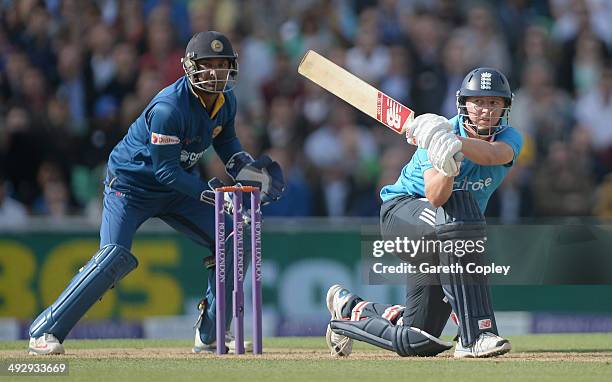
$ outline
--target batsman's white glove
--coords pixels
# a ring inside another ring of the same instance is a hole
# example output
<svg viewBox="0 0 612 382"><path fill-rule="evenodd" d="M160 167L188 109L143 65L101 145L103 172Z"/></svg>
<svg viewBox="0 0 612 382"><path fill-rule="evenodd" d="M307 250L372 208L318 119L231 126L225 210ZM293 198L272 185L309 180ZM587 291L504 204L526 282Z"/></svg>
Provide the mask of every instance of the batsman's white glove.
<svg viewBox="0 0 612 382"><path fill-rule="evenodd" d="M419 148L428 149L432 141L433 136L438 132L452 132L452 126L445 117L435 114L428 113L418 116L411 122L408 125L406 132L406 138L409 144L416 144Z"/></svg>
<svg viewBox="0 0 612 382"><path fill-rule="evenodd" d="M459 174L461 160L457 160L456 158L464 158L461 154L454 156L462 150L462 143L455 134L443 131L439 131L434 134L428 149L428 157L434 168L445 176L449 177L453 177Z"/></svg>

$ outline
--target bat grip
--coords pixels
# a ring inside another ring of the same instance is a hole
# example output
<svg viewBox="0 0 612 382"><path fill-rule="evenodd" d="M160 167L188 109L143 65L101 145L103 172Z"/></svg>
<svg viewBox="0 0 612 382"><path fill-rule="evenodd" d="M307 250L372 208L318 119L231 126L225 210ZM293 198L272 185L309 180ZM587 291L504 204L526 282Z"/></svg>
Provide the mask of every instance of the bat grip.
<svg viewBox="0 0 612 382"><path fill-rule="evenodd" d="M454 155L454 157L455 161L459 162L463 160L464 158L464 154L461 152L459 152Z"/></svg>

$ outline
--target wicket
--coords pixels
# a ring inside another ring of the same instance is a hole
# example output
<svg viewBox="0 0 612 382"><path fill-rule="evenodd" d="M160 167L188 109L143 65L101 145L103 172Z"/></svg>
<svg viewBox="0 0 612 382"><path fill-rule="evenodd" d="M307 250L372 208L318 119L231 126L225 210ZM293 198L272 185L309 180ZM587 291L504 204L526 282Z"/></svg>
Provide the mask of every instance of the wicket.
<svg viewBox="0 0 612 382"><path fill-rule="evenodd" d="M245 273L244 268L243 218L242 213L242 192L251 192L251 233L252 275L253 338L253 354L262 354L262 296L261 283L262 279L261 224L260 191L257 187L245 186L228 186L215 189L215 223L216 231L215 235L216 281L216 321L217 355L225 354L225 333L226 329L225 314L225 291L226 281L225 238L224 192L233 192L233 260L234 268L232 306L236 347L235 354L244 354L244 295L243 286Z"/></svg>

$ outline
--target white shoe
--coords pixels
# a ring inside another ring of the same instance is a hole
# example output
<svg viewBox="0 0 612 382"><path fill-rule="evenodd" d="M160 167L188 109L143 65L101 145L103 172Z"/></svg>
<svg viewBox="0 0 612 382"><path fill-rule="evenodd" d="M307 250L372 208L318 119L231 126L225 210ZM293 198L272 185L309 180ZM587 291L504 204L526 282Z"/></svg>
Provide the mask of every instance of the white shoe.
<svg viewBox="0 0 612 382"><path fill-rule="evenodd" d="M30 355L49 355L64 354L65 352L63 345L59 341L53 334L48 334L46 333L41 336L36 338L32 337L30 338L28 351Z"/></svg>
<svg viewBox="0 0 612 382"><path fill-rule="evenodd" d="M461 340L458 341L455 349L454 356L456 358L481 358L492 357L502 355L510 351L512 346L508 340L489 332L484 332L478 337L473 345L469 347L463 347Z"/></svg>
<svg viewBox="0 0 612 382"><path fill-rule="evenodd" d="M337 284L336 284L329 288L326 298L327 307L331 315L331 320L335 320L342 319L341 311L344 306L351 297L350 291ZM349 356L352 351L352 339L346 336L334 333L328 324L326 334L326 341L332 356Z"/></svg>
<svg viewBox="0 0 612 382"><path fill-rule="evenodd" d="M195 342L194 346L192 350L193 353L215 353L217 348L215 341L210 344L205 344L201 341L199 328L196 328L195 338ZM235 353L236 345L235 338L229 330L225 333L225 339L226 353ZM251 341L246 341L245 339L244 344L245 353L253 352L253 345Z"/></svg>

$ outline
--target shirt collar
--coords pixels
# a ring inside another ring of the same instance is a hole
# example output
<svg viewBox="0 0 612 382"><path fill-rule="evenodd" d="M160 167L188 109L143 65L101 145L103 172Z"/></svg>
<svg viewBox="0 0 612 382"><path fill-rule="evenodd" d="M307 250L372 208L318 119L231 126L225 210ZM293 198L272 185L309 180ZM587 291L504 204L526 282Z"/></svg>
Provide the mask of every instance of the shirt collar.
<svg viewBox="0 0 612 382"><path fill-rule="evenodd" d="M219 93L219 95L216 100L212 111L210 114L210 119L214 119L216 116L218 112L224 104L225 102L225 98L223 93ZM207 110L206 105L204 102L197 94L188 80L188 86L192 94L204 108L206 110Z"/></svg>

